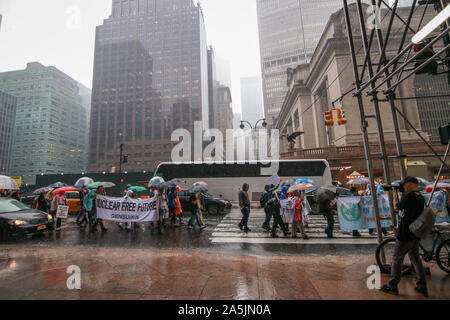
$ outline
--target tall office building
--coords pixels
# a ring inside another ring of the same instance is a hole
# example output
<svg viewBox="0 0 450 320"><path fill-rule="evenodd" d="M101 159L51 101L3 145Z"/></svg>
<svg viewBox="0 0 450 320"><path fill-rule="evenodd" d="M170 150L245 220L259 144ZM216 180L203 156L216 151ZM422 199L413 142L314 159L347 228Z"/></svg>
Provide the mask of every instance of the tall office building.
<svg viewBox="0 0 450 320"><path fill-rule="evenodd" d="M273 125L273 120L277 118L288 90L287 83L287 69L295 67L300 64L309 62L319 41L326 24L331 14L342 8L342 0L257 0L257 10L259 30L260 48L262 71L265 114L269 125Z"/></svg>
<svg viewBox="0 0 450 320"><path fill-rule="evenodd" d="M172 146L171 135L174 130L183 128L193 132L194 121L202 121L204 128L208 128L209 122L208 82L206 31L202 9L191 0L113 0L112 14L101 26L97 27L94 70L89 161L89 171L94 172L102 172L118 166L120 161L120 145L123 144L123 149L129 160L122 168L127 171L152 170L162 161L170 161Z"/></svg>
<svg viewBox="0 0 450 320"><path fill-rule="evenodd" d="M241 78L240 84L241 86L242 119L250 122L253 126L256 122L264 117L263 99L262 90L262 82L260 77L247 77L245 78Z"/></svg>
<svg viewBox="0 0 450 320"><path fill-rule="evenodd" d="M226 59L225 59L218 56L215 57L216 65L216 79L223 85L227 86L231 89L232 89L231 70L230 61Z"/></svg>
<svg viewBox="0 0 450 320"><path fill-rule="evenodd" d="M15 124L15 132L9 172L13 176L23 176L24 183L33 184L35 180L35 176L42 173L80 173L86 170L86 156L88 148L86 143L89 132L87 125L88 112L86 104L84 106L82 94L88 94L89 89L54 67L50 66L46 67L37 62L28 63L26 70L22 70L0 73L0 90L17 97L17 108Z"/></svg>
<svg viewBox="0 0 450 320"><path fill-rule="evenodd" d="M12 148L14 133L15 121L17 102L17 98L13 96L0 91L0 174L4 175L8 174L9 168L10 157Z"/></svg>

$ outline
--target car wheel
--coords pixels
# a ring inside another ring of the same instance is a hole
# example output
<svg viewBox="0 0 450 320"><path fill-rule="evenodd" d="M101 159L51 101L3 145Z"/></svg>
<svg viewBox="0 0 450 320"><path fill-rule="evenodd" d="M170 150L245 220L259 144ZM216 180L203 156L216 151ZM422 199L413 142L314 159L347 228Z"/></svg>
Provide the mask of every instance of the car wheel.
<svg viewBox="0 0 450 320"><path fill-rule="evenodd" d="M219 209L218 205L213 204L208 207L208 213L212 215L217 215L219 213Z"/></svg>

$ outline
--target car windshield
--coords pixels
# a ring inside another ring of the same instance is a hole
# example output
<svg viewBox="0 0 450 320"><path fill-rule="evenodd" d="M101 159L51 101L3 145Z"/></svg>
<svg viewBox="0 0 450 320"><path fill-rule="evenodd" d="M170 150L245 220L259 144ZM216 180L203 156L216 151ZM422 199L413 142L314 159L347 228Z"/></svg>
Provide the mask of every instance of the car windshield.
<svg viewBox="0 0 450 320"><path fill-rule="evenodd" d="M26 210L28 210L31 208L29 207L23 203L13 199L8 200L0 201L0 214L15 212Z"/></svg>

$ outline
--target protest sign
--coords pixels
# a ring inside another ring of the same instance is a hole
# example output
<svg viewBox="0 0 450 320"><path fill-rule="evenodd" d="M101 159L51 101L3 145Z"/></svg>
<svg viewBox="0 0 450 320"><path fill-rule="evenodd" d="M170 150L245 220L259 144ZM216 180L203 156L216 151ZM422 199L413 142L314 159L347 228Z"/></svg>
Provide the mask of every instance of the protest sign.
<svg viewBox="0 0 450 320"><path fill-rule="evenodd" d="M97 215L99 219L117 222L128 222L130 223L135 222L139 223L150 222L155 222L159 220L158 207L158 201L156 197L149 199L142 200L140 199L133 199L128 197L122 198L114 198L101 196L97 196L96 203Z"/></svg>

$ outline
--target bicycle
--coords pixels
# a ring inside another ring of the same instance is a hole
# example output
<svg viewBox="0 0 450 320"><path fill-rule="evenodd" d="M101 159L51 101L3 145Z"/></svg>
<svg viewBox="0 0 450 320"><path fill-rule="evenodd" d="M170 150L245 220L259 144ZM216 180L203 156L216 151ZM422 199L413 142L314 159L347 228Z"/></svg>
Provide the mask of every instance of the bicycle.
<svg viewBox="0 0 450 320"><path fill-rule="evenodd" d="M449 231L448 227L441 226L437 225L431 235L434 236L432 248L429 252L422 244L419 244L419 254L425 262L436 261L439 267L445 272L450 273L450 239L446 239L443 235L442 231ZM392 258L397 238L388 238L379 245L376 250L376 261L382 273L390 275ZM409 274L413 271L413 267L409 260L408 256L406 255L402 270L403 275Z"/></svg>

